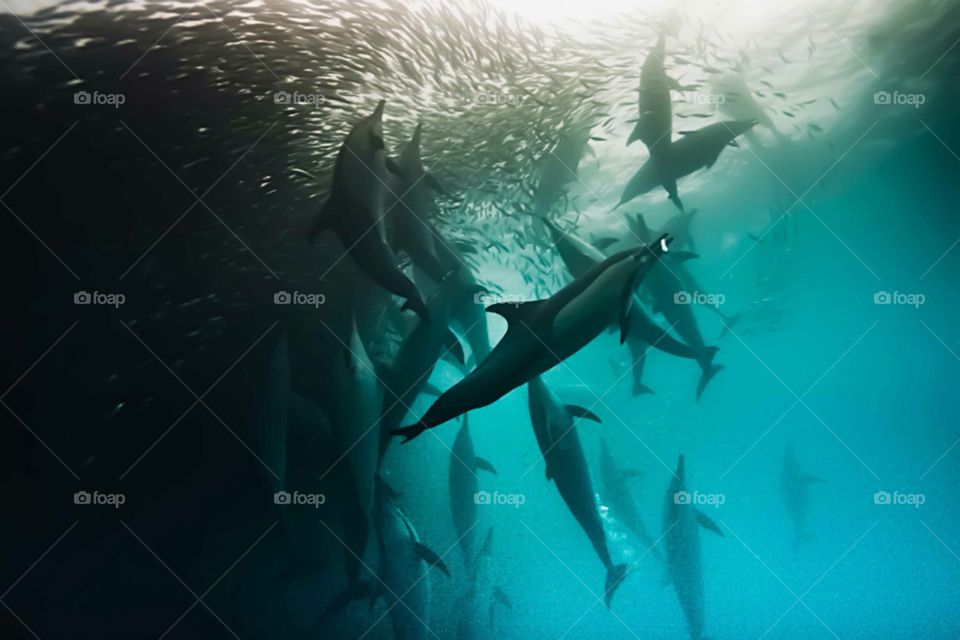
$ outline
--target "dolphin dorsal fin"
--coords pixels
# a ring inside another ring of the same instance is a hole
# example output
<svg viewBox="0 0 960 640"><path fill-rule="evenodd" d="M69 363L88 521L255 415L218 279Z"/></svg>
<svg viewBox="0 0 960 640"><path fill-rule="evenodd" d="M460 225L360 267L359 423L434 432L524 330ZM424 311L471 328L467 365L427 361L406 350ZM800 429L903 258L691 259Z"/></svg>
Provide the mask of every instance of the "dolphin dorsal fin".
<svg viewBox="0 0 960 640"><path fill-rule="evenodd" d="M545 301L532 301L521 303L498 303L486 308L486 312L498 314L506 320L511 328L517 323L521 322L535 312Z"/></svg>

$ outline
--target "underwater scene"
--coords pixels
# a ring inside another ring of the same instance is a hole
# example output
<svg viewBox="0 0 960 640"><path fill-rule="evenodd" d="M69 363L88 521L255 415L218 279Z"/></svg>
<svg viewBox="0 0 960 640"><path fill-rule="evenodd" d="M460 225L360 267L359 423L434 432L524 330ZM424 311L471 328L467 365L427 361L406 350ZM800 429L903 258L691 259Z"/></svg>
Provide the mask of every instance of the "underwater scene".
<svg viewBox="0 0 960 640"><path fill-rule="evenodd" d="M954 0L76 0L0 0L0 256L4 318L0 404L3 497L0 637L31 639L322 639L955 640L960 637L960 220L960 4Z"/></svg>

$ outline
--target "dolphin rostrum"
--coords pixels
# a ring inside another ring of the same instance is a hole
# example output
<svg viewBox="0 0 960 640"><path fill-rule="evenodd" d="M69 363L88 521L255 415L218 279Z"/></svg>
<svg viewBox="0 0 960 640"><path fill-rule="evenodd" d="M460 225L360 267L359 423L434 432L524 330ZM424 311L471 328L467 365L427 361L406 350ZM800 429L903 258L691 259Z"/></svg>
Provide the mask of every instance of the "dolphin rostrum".
<svg viewBox="0 0 960 640"><path fill-rule="evenodd" d="M395 257L385 242L382 224L384 192L387 175L382 124L385 101L381 100L372 114L360 120L349 133L337 156L330 194L320 211L307 238L312 242L316 236L327 230L334 231L361 270L377 284L391 293L406 299L403 309L409 308L425 319L428 311L414 284L397 266Z"/></svg>
<svg viewBox="0 0 960 640"><path fill-rule="evenodd" d="M692 640L702 640L704 609L703 581L699 530L701 526L721 536L722 532L713 521L690 503L688 493L685 501L680 493L686 492L684 457L680 454L676 473L667 490L663 508L663 538L666 551L669 576L688 624L688 630Z"/></svg>
<svg viewBox="0 0 960 640"><path fill-rule="evenodd" d="M610 507L613 516L624 523L639 539L641 543L649 553L661 563L665 565L665 560L657 548L654 540L645 525L628 486L628 480L642 478L644 474L636 469L620 469L609 451L605 440L601 439L600 473L604 499Z"/></svg>
<svg viewBox="0 0 960 640"><path fill-rule="evenodd" d="M793 522L795 531L795 547L810 539L807 529L808 522L809 486L812 484L825 482L821 478L808 474L803 473L795 456L792 444L788 443L784 455L780 487L785 506Z"/></svg>
<svg viewBox="0 0 960 640"><path fill-rule="evenodd" d="M617 253L591 268L548 299L520 304L500 303L486 309L502 316L509 322L508 331L488 357L462 380L441 395L418 423L393 431L408 442L424 431L444 423L468 411L491 404L509 392L555 366L581 349L617 321L621 331L621 343L627 338L634 286L666 250L668 240L665 236L655 243Z"/></svg>
<svg viewBox="0 0 960 640"><path fill-rule="evenodd" d="M548 480L552 479L570 511L586 534L607 571L604 593L604 599L608 608L615 592L626 573L626 564L613 564L607 544L607 538L600 515L589 470L574 420L587 418L600 422L598 418L588 410L571 405L564 405L538 375L527 383L530 415L536 437L546 464L546 476Z"/></svg>

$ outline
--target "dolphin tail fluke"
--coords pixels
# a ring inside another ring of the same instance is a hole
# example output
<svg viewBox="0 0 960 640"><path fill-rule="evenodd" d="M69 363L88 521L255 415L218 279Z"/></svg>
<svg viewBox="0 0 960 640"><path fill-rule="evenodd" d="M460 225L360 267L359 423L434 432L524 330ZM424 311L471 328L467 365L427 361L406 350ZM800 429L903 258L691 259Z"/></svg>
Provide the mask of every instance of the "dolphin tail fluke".
<svg viewBox="0 0 960 640"><path fill-rule="evenodd" d="M372 583L361 580L347 586L341 593L324 611L318 619L318 624L323 622L337 614L354 601L367 597L374 592Z"/></svg>
<svg viewBox="0 0 960 640"><path fill-rule="evenodd" d="M627 564L618 564L610 568L607 574L605 586L605 604L609 610L613 595L627 573Z"/></svg>
<svg viewBox="0 0 960 640"><path fill-rule="evenodd" d="M722 339L732 328L740 319L742 315L742 312L736 314L731 317L726 318L724 323L724 327L720 334L718 340Z"/></svg>

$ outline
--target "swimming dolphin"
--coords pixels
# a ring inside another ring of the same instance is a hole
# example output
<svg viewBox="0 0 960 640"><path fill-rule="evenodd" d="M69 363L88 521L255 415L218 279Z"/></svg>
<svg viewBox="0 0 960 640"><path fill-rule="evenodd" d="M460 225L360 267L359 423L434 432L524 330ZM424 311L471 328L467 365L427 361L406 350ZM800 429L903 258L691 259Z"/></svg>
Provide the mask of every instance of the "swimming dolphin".
<svg viewBox="0 0 960 640"><path fill-rule="evenodd" d="M372 581L366 581L348 597L341 596L319 617L322 622L345 607L352 600L370 595L370 609L383 596L388 607L395 640L425 640L430 636L429 621L431 602L431 585L429 571L436 566L449 577L449 572L439 556L421 543L414 527L393 501L398 495L376 474L374 525L378 545L376 578Z"/></svg>
<svg viewBox="0 0 960 640"><path fill-rule="evenodd" d="M488 532L482 547L476 554L474 567L468 577L466 590L456 603L455 608L457 614L456 636L457 640L477 640L482 637L481 631L482 607L484 603L479 596L484 589L481 584L480 571L483 559L489 556L492 544L493 527ZM493 594L496 598L496 589ZM474 496L470 496L471 501Z"/></svg>
<svg viewBox="0 0 960 640"><path fill-rule="evenodd" d="M660 165L651 157L628 182L615 209L641 195L649 192L662 184L661 171L666 171L668 175L675 179L679 179L693 173L699 169L712 167L725 147L734 142L735 138L756 125L756 120L715 123L693 132L683 132L685 136L672 143L667 163Z"/></svg>
<svg viewBox="0 0 960 640"><path fill-rule="evenodd" d="M573 418L587 418L600 422L599 418L585 409L571 405L564 405L538 375L527 383L530 415L535 434L546 464L546 477L553 480L564 501L586 534L607 571L604 593L604 599L608 608L615 592L626 572L626 564L613 565L607 545L607 538L600 515L587 463Z"/></svg>
<svg viewBox="0 0 960 640"><path fill-rule="evenodd" d="M665 559L656 547L656 543L646 527L631 493L628 483L631 479L643 478L643 473L635 469L619 469L608 449L605 439L601 439L600 473L603 491L602 496L609 506L613 516L624 523L639 539L644 548L648 552L661 563L665 565Z"/></svg>
<svg viewBox="0 0 960 640"><path fill-rule="evenodd" d="M338 457L344 456L337 469L342 479L340 485L341 518L343 525L344 542L350 551L344 550L348 581L347 591L352 591L358 584L362 562L356 557L363 558L367 546L374 499L377 464L378 437L376 426L379 419L382 400L382 391L369 358L357 331L356 323L351 312L349 340L346 347L336 341L333 358L324 367L323 374L330 382L330 396L323 410L333 426L333 444Z"/></svg>
<svg viewBox="0 0 960 640"><path fill-rule="evenodd" d="M795 456L792 444L788 442L784 455L780 487L785 506L793 522L795 531L795 547L810 539L807 529L808 521L807 516L809 501L809 488L811 484L825 482L821 478L803 473Z"/></svg>
<svg viewBox="0 0 960 640"><path fill-rule="evenodd" d="M595 155L589 144L591 127L584 126L560 134L560 139L551 152L544 155L539 168L539 180L533 195L534 211L540 215L546 215L555 202L565 194L568 186L576 177L579 165L585 154Z"/></svg>
<svg viewBox="0 0 960 640"><path fill-rule="evenodd" d="M449 487L451 511L454 529L463 557L464 565L470 575L474 574L477 569L478 552L475 548L474 541L476 537L475 526L478 520L475 496L479 490L479 480L476 473L481 470L497 475L496 471L490 462L476 455L472 439L469 431L468 414L464 414L462 426L456 437L451 452L449 475Z"/></svg>
<svg viewBox="0 0 960 640"><path fill-rule="evenodd" d="M426 319L427 310L413 282L397 267L396 260L385 241L382 224L384 191L387 175L382 128L382 117L386 101L381 100L372 114L360 120L349 133L337 156L330 194L320 211L309 233L308 239L312 242L316 236L327 230L335 232L360 269L378 285L398 296L406 299L403 309L409 308Z"/></svg>
<svg viewBox="0 0 960 640"><path fill-rule="evenodd" d="M650 154L650 161L658 170L657 172L663 186L676 206L682 210L683 206L678 196L676 177L669 172L672 149L672 110L671 89L680 91L685 89L677 81L668 77L664 68L665 50L665 35L661 32L655 45L642 66L639 93L639 119L627 142L627 146L639 139L646 145Z"/></svg>
<svg viewBox="0 0 960 640"><path fill-rule="evenodd" d="M676 473L666 492L663 510L663 538L666 551L669 576L688 624L688 630L692 640L705 640L702 635L704 612L703 581L699 530L701 526L721 536L722 532L712 520L689 503L678 503L677 495L686 491L684 457L680 454Z"/></svg>
<svg viewBox="0 0 960 640"><path fill-rule="evenodd" d="M713 93L724 96L724 100L717 105L721 113L735 120L742 120L755 119L760 126L768 128L781 141L789 140L788 136L779 131L765 109L756 102L751 91L741 75L728 71L718 78L713 80ZM752 144L759 145L759 138L753 130L745 132L745 138Z"/></svg>
<svg viewBox="0 0 960 640"><path fill-rule="evenodd" d="M643 366L648 347L653 347L669 354L688 359L697 359L697 352L675 339L650 319L639 300L635 298L629 317L630 327L627 337L627 344L632 357L633 395L652 394L652 390L642 383ZM549 230L553 243L568 270L575 279L606 258L600 250L582 240L571 232L563 233L554 221L544 218L539 218ZM643 242L653 242L654 238L650 237Z"/></svg>
<svg viewBox="0 0 960 640"><path fill-rule="evenodd" d="M655 243L615 254L596 265L552 296L543 300L518 304L497 304L486 309L504 317L509 323L508 332L488 357L462 380L441 395L418 423L393 431L408 442L424 431L446 422L468 411L491 404L507 393L553 367L580 350L615 322L619 322L622 343L627 335L635 285L666 250L668 239L664 236Z"/></svg>
<svg viewBox="0 0 960 640"><path fill-rule="evenodd" d="M464 360L464 353L459 341L447 326L451 304L452 290L455 286L455 274L450 274L428 299L427 306L430 316L430 323L420 318L414 319L416 324L403 341L391 365L382 367L378 371L378 375L388 390L383 395L383 400L379 432L378 469L392 439L390 432L399 427L414 402L426 386L437 362L445 352L452 353L461 364Z"/></svg>
<svg viewBox="0 0 960 640"><path fill-rule="evenodd" d="M422 125L418 124L411 139L395 162L387 158L386 168L397 177L400 200L393 208L392 244L395 251L404 251L414 264L436 282L442 281L448 271L441 263L435 249L435 231L425 223L434 213L435 206L431 192L443 193L443 188L433 175L427 173L423 166L420 151Z"/></svg>

